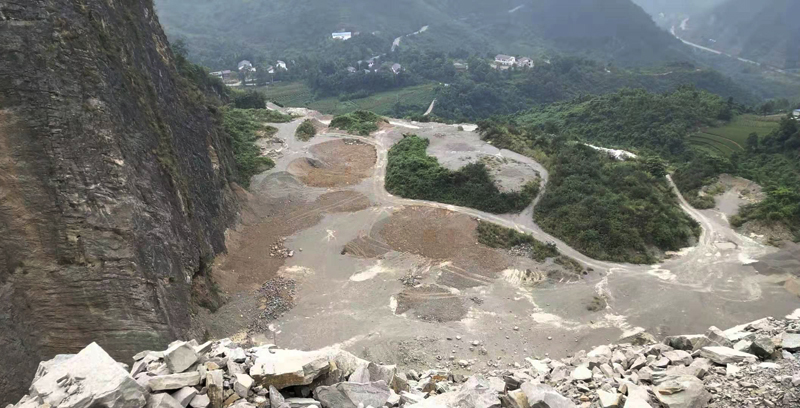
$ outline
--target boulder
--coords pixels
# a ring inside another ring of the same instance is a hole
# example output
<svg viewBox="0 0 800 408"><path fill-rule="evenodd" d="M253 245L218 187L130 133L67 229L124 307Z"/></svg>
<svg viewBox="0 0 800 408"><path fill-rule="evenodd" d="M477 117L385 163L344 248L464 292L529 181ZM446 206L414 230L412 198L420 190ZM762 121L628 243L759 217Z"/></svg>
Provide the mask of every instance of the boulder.
<svg viewBox="0 0 800 408"><path fill-rule="evenodd" d="M708 340L708 344L698 344L698 347L717 346L732 348L732 343L724 332L718 328L713 326L708 329L705 336Z"/></svg>
<svg viewBox="0 0 800 408"><path fill-rule="evenodd" d="M550 370L549 366L544 362L540 360L530 359L532 358L526 358L526 363L527 361L535 373L549 374Z"/></svg>
<svg viewBox="0 0 800 408"><path fill-rule="evenodd" d="M182 373L198 361L198 356L193 347L188 342L177 342L168 348L164 353L164 360L167 366L172 373Z"/></svg>
<svg viewBox="0 0 800 408"><path fill-rule="evenodd" d="M285 402L283 395L273 386L269 386L269 401L271 407L278 408L282 407Z"/></svg>
<svg viewBox="0 0 800 408"><path fill-rule="evenodd" d="M240 347L236 347L238 348L230 349L226 354L228 359L236 363L244 363L246 360L246 352Z"/></svg>
<svg viewBox="0 0 800 408"><path fill-rule="evenodd" d="M590 381L592 378L592 371L588 367L584 366L577 366L572 372L571 376L572 380L577 381Z"/></svg>
<svg viewBox="0 0 800 408"><path fill-rule="evenodd" d="M156 394L148 395L147 402L147 408L183 408L178 401L177 401L170 395L166 393L160 393Z"/></svg>
<svg viewBox="0 0 800 408"><path fill-rule="evenodd" d="M667 408L702 408L706 407L711 398L710 394L706 391L703 382L694 376L681 376L670 378L655 387L654 392L659 402Z"/></svg>
<svg viewBox="0 0 800 408"><path fill-rule="evenodd" d="M673 365L682 365L687 366L691 363L693 359L689 353L683 350L674 350L663 353L663 356L670 360Z"/></svg>
<svg viewBox="0 0 800 408"><path fill-rule="evenodd" d="M320 402L310 398L287 398L285 401L284 406L290 408L311 408L322 407Z"/></svg>
<svg viewBox="0 0 800 408"><path fill-rule="evenodd" d="M788 333L783 333L781 337L781 347L785 350L792 352L800 351L800 334Z"/></svg>
<svg viewBox="0 0 800 408"><path fill-rule="evenodd" d="M744 361L756 361L757 357L751 354L738 351L728 347L705 347L700 350L700 356L706 358L719 365L726 365L732 363L736 363Z"/></svg>
<svg viewBox="0 0 800 408"><path fill-rule="evenodd" d="M608 392L603 390L598 390L597 394L599 402L601 408L621 408L622 403L621 401L622 395L612 391Z"/></svg>
<svg viewBox="0 0 800 408"><path fill-rule="evenodd" d="M623 407L624 408L652 408L652 406L647 402L646 401L636 397L630 397L628 398L627 398Z"/></svg>
<svg viewBox="0 0 800 408"><path fill-rule="evenodd" d="M245 374L236 374L235 376L236 380L234 384L234 390L239 396L243 398L247 398L252 387L254 383L254 381L249 375Z"/></svg>
<svg viewBox="0 0 800 408"><path fill-rule="evenodd" d="M458 391L439 395L421 401L412 405L406 405L406 408L501 408L500 399L492 389L488 381L483 376L472 376L459 389ZM401 393L401 401L403 396Z"/></svg>
<svg viewBox="0 0 800 408"><path fill-rule="evenodd" d="M503 407L512 408L530 408L527 398L523 391L520 389L511 391L501 397L502 405Z"/></svg>
<svg viewBox="0 0 800 408"><path fill-rule="evenodd" d="M211 408L222 408L224 399L224 378L222 370L209 370L206 375L206 380L207 394L210 400Z"/></svg>
<svg viewBox="0 0 800 408"><path fill-rule="evenodd" d="M776 348L774 343L770 337L761 335L755 338L750 346L750 351L760 358L765 359L770 358L774 353Z"/></svg>
<svg viewBox="0 0 800 408"><path fill-rule="evenodd" d="M249 372L250 376L259 384L266 387L271 385L279 390L290 386L307 385L332 385L343 381L354 373L358 367L366 362L344 351L331 348L308 352L295 350L275 350L264 347L255 350L255 361Z"/></svg>
<svg viewBox="0 0 800 408"><path fill-rule="evenodd" d="M576 408L572 401L558 393L556 390L549 386L544 384L534 384L526 381L520 388L524 393L527 399L529 406L538 408L542 407L553 408Z"/></svg>
<svg viewBox="0 0 800 408"><path fill-rule="evenodd" d="M192 372L164 375L149 378L148 385L150 389L156 392L161 391L176 390L184 387L188 387L198 385L200 382L200 373L196 372Z"/></svg>
<svg viewBox="0 0 800 408"><path fill-rule="evenodd" d="M315 389L314 392L315 399L319 400L324 408L358 408L360 403L364 406L380 407L384 405L390 396L391 392L387 384L382 380L377 382L363 383L344 382L331 386L322 386Z"/></svg>
<svg viewBox="0 0 800 408"><path fill-rule="evenodd" d="M92 343L71 358L62 357L40 366L35 379L29 390L30 395L29 400L34 401L40 405L48 404L49 406L61 408L84 408L98 406L118 408L141 408L146 404L145 389L132 377L97 344Z"/></svg>
<svg viewBox="0 0 800 408"><path fill-rule="evenodd" d="M677 336L670 336L664 339L663 343L677 350L692 351L698 349L695 347L699 344L707 344L711 341L704 335L681 335Z"/></svg>
<svg viewBox="0 0 800 408"><path fill-rule="evenodd" d="M210 398L206 395L197 395L189 402L189 406L192 408L206 408L210 406Z"/></svg>
<svg viewBox="0 0 800 408"><path fill-rule="evenodd" d="M196 389L192 387L184 387L172 393L171 395L181 406L185 408L198 393Z"/></svg>

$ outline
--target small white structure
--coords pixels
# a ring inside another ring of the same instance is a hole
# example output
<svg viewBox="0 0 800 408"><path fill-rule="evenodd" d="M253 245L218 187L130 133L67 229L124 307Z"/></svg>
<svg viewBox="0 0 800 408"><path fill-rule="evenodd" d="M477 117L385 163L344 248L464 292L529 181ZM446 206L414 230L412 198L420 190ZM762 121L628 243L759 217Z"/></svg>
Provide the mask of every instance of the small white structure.
<svg viewBox="0 0 800 408"><path fill-rule="evenodd" d="M468 64L461 62L454 62L453 65L454 69L459 72L463 72L468 71Z"/></svg>
<svg viewBox="0 0 800 408"><path fill-rule="evenodd" d="M344 41L348 40L352 38L352 32L335 32L333 33L332 34L332 38L335 40L340 40Z"/></svg>
<svg viewBox="0 0 800 408"><path fill-rule="evenodd" d="M219 78L223 78L223 72L221 71L216 71L214 72L210 72L210 75Z"/></svg>
<svg viewBox="0 0 800 408"><path fill-rule="evenodd" d="M524 57L519 59L516 63L518 67L524 68L525 67L529 68L533 68L534 64L533 60L527 57Z"/></svg>
<svg viewBox="0 0 800 408"><path fill-rule="evenodd" d="M395 75L399 74L402 70L402 68L401 64L397 63L396 63L392 65L391 69L392 71Z"/></svg>
<svg viewBox="0 0 800 408"><path fill-rule="evenodd" d="M793 112L793 116L798 117L800 117L800 109L795 109Z"/></svg>
<svg viewBox="0 0 800 408"><path fill-rule="evenodd" d="M357 71L357 69L355 67L351 66L350 65L347 69L349 73L356 73Z"/></svg>
<svg viewBox="0 0 800 408"><path fill-rule="evenodd" d="M495 61L498 65L507 66L509 67L515 65L516 61L516 57L500 54L495 57Z"/></svg>
<svg viewBox="0 0 800 408"><path fill-rule="evenodd" d="M288 70L286 63L284 61L278 60L276 63L276 67L283 70Z"/></svg>

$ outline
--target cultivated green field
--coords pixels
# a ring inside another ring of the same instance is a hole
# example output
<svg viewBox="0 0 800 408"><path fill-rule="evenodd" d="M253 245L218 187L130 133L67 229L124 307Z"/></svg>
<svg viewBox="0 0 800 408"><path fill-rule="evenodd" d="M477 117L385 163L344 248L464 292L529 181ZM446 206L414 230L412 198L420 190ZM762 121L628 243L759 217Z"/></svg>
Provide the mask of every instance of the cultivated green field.
<svg viewBox="0 0 800 408"><path fill-rule="evenodd" d="M778 127L780 116L771 116L765 117L754 115L743 115L736 118L725 126L706 128L693 135L689 136L689 141L691 145L699 149L723 156L729 156L735 152L744 150L746 146L746 142L747 138L751 133L755 133L762 137L768 134Z"/></svg>
<svg viewBox="0 0 800 408"><path fill-rule="evenodd" d="M283 83L275 85L258 88L258 91L263 92L269 101L276 102L287 107L303 107L313 100L313 95L310 89L302 82L293 82L289 83Z"/></svg>
<svg viewBox="0 0 800 408"><path fill-rule="evenodd" d="M339 115L348 113L358 110L368 110L380 115L389 115L396 104L420 106L420 115L424 112L435 97L436 84L431 83L384 92L374 94L369 97L347 101L340 101L338 97L332 97L315 100L313 94L302 81L259 88L258 90L266 95L267 99L287 107L306 107L327 114Z"/></svg>
<svg viewBox="0 0 800 408"><path fill-rule="evenodd" d="M349 113L358 110L364 110L371 111L380 115L389 115L396 104L399 103L403 105L417 105L421 107L420 114L424 113L428 106L434 98L436 84L425 84L416 86L374 94L368 97L349 101L340 101L335 97L321 99L308 104L307 107L321 112L327 114L339 115Z"/></svg>

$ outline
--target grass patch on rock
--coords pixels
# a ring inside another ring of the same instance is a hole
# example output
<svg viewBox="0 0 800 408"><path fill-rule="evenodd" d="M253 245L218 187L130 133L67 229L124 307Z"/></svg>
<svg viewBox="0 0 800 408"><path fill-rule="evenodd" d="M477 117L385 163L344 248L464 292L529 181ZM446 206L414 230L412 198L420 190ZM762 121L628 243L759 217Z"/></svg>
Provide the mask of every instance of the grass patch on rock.
<svg viewBox="0 0 800 408"><path fill-rule="evenodd" d="M344 115L337 116L331 121L330 128L340 129L358 135L367 136L371 133L378 130L378 124L384 119L376 114L368 111L358 110Z"/></svg>
<svg viewBox="0 0 800 408"><path fill-rule="evenodd" d="M517 247L529 247L531 250L532 258L538 261L543 261L547 258L557 257L560 253L555 246L546 244L532 237L531 235L519 232L513 229L507 228L488 222L479 222L476 232L479 243L494 248L511 249Z"/></svg>

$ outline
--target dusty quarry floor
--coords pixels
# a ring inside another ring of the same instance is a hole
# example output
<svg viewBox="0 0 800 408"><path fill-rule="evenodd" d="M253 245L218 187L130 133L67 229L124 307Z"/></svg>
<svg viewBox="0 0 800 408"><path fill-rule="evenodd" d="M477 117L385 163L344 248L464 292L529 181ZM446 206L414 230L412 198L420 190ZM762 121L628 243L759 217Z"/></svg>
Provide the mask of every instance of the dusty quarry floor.
<svg viewBox="0 0 800 408"><path fill-rule="evenodd" d="M485 144L468 124L462 132L452 125L395 122L369 137L356 137L326 130L308 142L297 141L293 135L302 118L276 126L284 147L273 154L277 167L254 178L242 224L228 235L229 253L215 261L213 276L231 300L218 311L207 316L210 337L245 337L290 348L309 349L337 345L373 361L405 367L442 366L461 371L482 371L524 362L525 356L560 357L644 331L657 336L705 331L711 324L729 326L767 316L785 316L800 307L800 298L783 287L793 274L800 276L800 253L795 246L777 250L730 230L724 210L696 211L683 202L684 209L704 227L699 246L688 248L659 265L627 265L592 260L543 232L532 222L532 207L520 214L497 216L470 209L394 197L385 192L383 183L388 149L407 132L431 139L429 152L451 169L478 160L491 161L495 178L505 189L513 189L538 176L547 181L547 171L532 159ZM480 245L474 235L479 219L534 234L540 241L555 242L562 253L580 262L589 274L575 273L549 261L543 263ZM607 308L594 311L587 309L597 295L607 298ZM330 119L313 112L295 110L325 123ZM455 365L462 358L472 363L466 370Z"/></svg>

